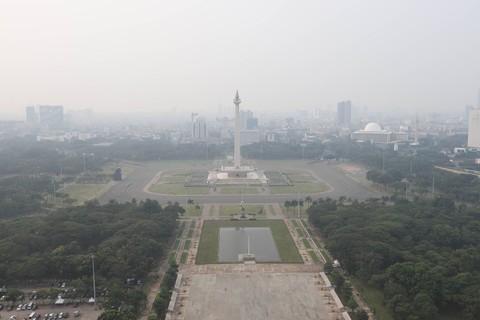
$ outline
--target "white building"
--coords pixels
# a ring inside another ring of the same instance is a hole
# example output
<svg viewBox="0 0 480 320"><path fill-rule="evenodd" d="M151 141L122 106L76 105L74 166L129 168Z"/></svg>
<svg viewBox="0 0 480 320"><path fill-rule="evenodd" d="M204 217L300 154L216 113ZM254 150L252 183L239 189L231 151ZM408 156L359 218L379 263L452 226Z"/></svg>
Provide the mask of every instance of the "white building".
<svg viewBox="0 0 480 320"><path fill-rule="evenodd" d="M469 116L468 135L468 139L467 146L470 148L480 148L480 109L474 109L469 111Z"/></svg>
<svg viewBox="0 0 480 320"><path fill-rule="evenodd" d="M375 144L378 143L391 143L391 138L392 132L382 129L378 123L371 122L366 125L364 129L353 132L351 135L352 140L359 141L369 141Z"/></svg>
<svg viewBox="0 0 480 320"><path fill-rule="evenodd" d="M203 117L195 116L194 116L192 120L192 138L196 139L205 138L207 137L207 131L205 119Z"/></svg>

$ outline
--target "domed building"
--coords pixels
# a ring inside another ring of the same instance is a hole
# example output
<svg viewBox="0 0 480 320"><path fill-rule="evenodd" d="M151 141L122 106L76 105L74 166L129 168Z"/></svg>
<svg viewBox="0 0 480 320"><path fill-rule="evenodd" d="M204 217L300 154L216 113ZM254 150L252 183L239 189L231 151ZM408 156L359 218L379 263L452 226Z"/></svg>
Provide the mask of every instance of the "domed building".
<svg viewBox="0 0 480 320"><path fill-rule="evenodd" d="M390 143L391 141L392 135L391 131L383 130L379 124L374 122L370 122L365 126L363 130L359 130L352 133L351 136L352 140L358 141L360 142L365 141L369 141L374 144L381 143Z"/></svg>

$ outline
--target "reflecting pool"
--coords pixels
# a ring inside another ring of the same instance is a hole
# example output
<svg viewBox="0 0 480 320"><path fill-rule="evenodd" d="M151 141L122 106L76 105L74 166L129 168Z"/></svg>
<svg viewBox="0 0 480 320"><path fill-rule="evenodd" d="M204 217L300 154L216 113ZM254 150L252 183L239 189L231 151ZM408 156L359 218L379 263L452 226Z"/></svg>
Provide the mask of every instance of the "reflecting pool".
<svg viewBox="0 0 480 320"><path fill-rule="evenodd" d="M235 228L229 227L219 229L219 262L238 262L238 255L248 253L248 242L250 242L250 253L255 255L256 261L263 262L277 262L281 261L270 227L239 227Z"/></svg>

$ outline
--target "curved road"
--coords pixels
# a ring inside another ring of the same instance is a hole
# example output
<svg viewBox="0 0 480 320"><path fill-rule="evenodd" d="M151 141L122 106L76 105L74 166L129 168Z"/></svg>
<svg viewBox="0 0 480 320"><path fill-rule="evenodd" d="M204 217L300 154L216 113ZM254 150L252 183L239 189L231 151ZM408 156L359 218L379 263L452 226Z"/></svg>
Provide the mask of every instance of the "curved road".
<svg viewBox="0 0 480 320"><path fill-rule="evenodd" d="M168 201L184 203L190 198L199 204L210 203L232 203L239 204L242 200L246 203L282 203L286 200L296 199L297 194L284 195L247 194L239 195L225 194L203 195L162 195L144 191L145 187L163 170L176 169L211 170L215 167L211 165L200 164L187 167L181 166L181 164L172 162L164 163L133 164L137 169L122 181L116 183L107 191L98 198L101 204L106 203L112 199L122 202L130 201L134 198L138 201L143 200L148 198L158 200L161 204ZM354 199L362 200L373 197L380 197L381 194L370 189L359 182L350 174L342 170L335 165L323 162L311 163L300 161L283 161L278 164L283 168L291 168L309 170L318 180L326 182L330 186L330 190L322 193L308 194L314 200L321 197L339 198L341 196Z"/></svg>

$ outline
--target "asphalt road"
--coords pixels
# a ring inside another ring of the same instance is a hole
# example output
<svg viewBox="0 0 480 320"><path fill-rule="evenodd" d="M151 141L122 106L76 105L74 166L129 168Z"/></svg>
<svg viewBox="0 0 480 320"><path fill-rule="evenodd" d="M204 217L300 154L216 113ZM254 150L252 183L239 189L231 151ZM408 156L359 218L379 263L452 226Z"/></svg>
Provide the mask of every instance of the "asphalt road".
<svg viewBox="0 0 480 320"><path fill-rule="evenodd" d="M201 163L187 167L171 162L166 163L156 162L158 163L133 164L137 169L123 180L115 183L110 189L100 196L98 200L103 204L114 198L117 202L123 202L130 201L134 198L138 201L144 200L148 198L158 200L161 204L169 201L182 203L186 203L189 198L199 204L212 203L234 204L239 203L243 200L246 203L282 203L286 200L296 199L298 194L284 195L269 195L257 194L253 195L249 194L238 195L226 194L204 195L161 195L148 192L146 186L159 174L164 170L176 169L212 170L215 165L209 164ZM374 191L365 186L356 180L354 176L342 170L334 163L319 162L315 163L311 163L300 161L281 161L278 166L285 168L291 168L309 170L317 179L325 182L330 186L330 190L322 193L309 194L314 200L323 197L339 198L341 196L354 199L362 200L373 197L379 197L382 195ZM307 194L299 195L304 198Z"/></svg>

